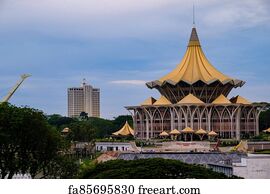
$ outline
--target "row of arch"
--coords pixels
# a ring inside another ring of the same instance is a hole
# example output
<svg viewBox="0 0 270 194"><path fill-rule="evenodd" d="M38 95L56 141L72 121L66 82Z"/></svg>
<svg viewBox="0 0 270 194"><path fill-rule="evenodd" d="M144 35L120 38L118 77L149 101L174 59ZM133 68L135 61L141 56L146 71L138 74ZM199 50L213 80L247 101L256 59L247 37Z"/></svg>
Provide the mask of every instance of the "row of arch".
<svg viewBox="0 0 270 194"><path fill-rule="evenodd" d="M186 127L190 127L195 130L202 128L203 129L209 131L213 130L218 133L220 138L231 138L240 139L242 135L248 134L252 136L258 134L258 118L261 110L260 107L252 105L223 105L225 106L217 105L180 105L182 106L177 105L173 106L144 106L128 108L128 110L132 111L133 123L134 121L135 136L140 139L146 139L157 138L159 133L163 131L169 131L175 129L181 130Z"/></svg>

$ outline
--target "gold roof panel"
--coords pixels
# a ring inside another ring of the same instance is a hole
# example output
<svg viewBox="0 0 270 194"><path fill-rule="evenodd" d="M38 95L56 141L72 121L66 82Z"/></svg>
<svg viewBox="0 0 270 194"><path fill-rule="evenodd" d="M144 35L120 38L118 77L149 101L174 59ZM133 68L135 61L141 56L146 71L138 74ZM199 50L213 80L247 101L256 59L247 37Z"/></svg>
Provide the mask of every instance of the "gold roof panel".
<svg viewBox="0 0 270 194"><path fill-rule="evenodd" d="M182 60L175 69L163 77L158 80L146 83L148 87L152 88L158 85L161 86L167 83L175 85L181 81L185 82L191 85L199 81L201 81L206 84L210 84L216 81L218 81L223 84L230 83L235 86L241 86L245 83L240 80L234 79L224 74L219 71L213 66L211 64L206 57L201 47L195 26L194 28L193 26L192 31L186 52Z"/></svg>
<svg viewBox="0 0 270 194"><path fill-rule="evenodd" d="M215 99L212 103L213 104L231 104L231 101L227 100L229 99L227 98L222 94L220 96Z"/></svg>
<svg viewBox="0 0 270 194"><path fill-rule="evenodd" d="M169 132L171 133L168 134L175 135L179 135L180 133L180 131L176 129L173 130Z"/></svg>
<svg viewBox="0 0 270 194"><path fill-rule="evenodd" d="M172 104L165 96L161 96L153 105L171 105Z"/></svg>
<svg viewBox="0 0 270 194"><path fill-rule="evenodd" d="M195 132L195 133L199 135L204 135L208 133L203 129L200 129Z"/></svg>
<svg viewBox="0 0 270 194"><path fill-rule="evenodd" d="M119 130L113 133L112 134L116 136L126 136L130 135L134 136L134 131L130 126L127 121L126 121L123 127Z"/></svg>
<svg viewBox="0 0 270 194"><path fill-rule="evenodd" d="M194 130L189 127L184 128L181 132L184 133L194 133Z"/></svg>
<svg viewBox="0 0 270 194"><path fill-rule="evenodd" d="M192 94L190 93L177 103L178 104L204 104L204 102L200 100L200 99L196 97Z"/></svg>
<svg viewBox="0 0 270 194"><path fill-rule="evenodd" d="M149 97L149 98L145 100L145 101L141 103L141 106L145 106L152 105L156 102L156 99L152 97Z"/></svg>
<svg viewBox="0 0 270 194"><path fill-rule="evenodd" d="M212 131L211 130L208 134L208 136L217 136L218 134L216 132Z"/></svg>
<svg viewBox="0 0 270 194"><path fill-rule="evenodd" d="M265 130L263 130L263 132L267 132L270 133L270 128L269 128Z"/></svg>
<svg viewBox="0 0 270 194"><path fill-rule="evenodd" d="M231 98L230 100L232 103L241 104L249 105L252 104L252 103L243 97L238 95L238 96Z"/></svg>
<svg viewBox="0 0 270 194"><path fill-rule="evenodd" d="M165 131L164 131L160 133L159 136L169 136L169 134Z"/></svg>

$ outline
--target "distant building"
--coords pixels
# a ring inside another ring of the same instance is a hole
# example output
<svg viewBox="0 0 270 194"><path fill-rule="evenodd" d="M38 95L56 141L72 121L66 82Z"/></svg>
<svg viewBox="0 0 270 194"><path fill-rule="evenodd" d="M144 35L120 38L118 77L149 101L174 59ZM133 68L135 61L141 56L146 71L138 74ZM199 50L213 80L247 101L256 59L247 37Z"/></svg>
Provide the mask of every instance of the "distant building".
<svg viewBox="0 0 270 194"><path fill-rule="evenodd" d="M117 151L121 152L126 151L134 151L134 148L133 148L131 143L129 142L97 142L95 143L96 149L96 151L104 152L109 151Z"/></svg>
<svg viewBox="0 0 270 194"><path fill-rule="evenodd" d="M85 79L84 79L81 87L76 87L68 88L67 92L68 98L68 116L71 117L76 117L80 116L80 113L83 112L87 113L89 117L100 117L100 89L98 88L94 88L90 85L87 85Z"/></svg>

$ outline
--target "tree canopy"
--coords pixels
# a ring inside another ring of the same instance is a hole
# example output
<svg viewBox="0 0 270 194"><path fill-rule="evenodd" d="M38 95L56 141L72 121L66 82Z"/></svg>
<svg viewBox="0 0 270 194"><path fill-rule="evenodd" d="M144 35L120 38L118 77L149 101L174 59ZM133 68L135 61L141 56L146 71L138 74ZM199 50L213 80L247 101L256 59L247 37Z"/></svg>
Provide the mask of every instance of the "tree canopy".
<svg viewBox="0 0 270 194"><path fill-rule="evenodd" d="M72 131L68 134L67 139L75 141L91 141L95 139L98 139L108 137L114 132L118 130L124 125L125 121L128 121L131 126L132 126L132 120L131 116L127 116L123 115L117 117L112 120L105 119L101 118L91 117L84 117L84 119L79 119L73 118L63 117L60 115L51 115L47 116L48 121L52 126L56 127L58 131L62 131L64 129L63 128L67 127ZM84 115L84 113L81 114Z"/></svg>
<svg viewBox="0 0 270 194"><path fill-rule="evenodd" d="M259 120L259 123L260 131L264 130L268 128L270 128L270 109L267 110L262 112L261 112Z"/></svg>
<svg viewBox="0 0 270 194"><path fill-rule="evenodd" d="M0 106L0 172L1 178L5 178L8 174L8 178L12 178L15 173L30 173L33 178L39 173L46 169L52 161L56 161L56 158L59 157L59 151L63 149L64 141L60 135L60 133L49 125L45 117L42 112L31 108L25 107L20 108L6 103L1 103Z"/></svg>
<svg viewBox="0 0 270 194"><path fill-rule="evenodd" d="M176 179L191 178L206 179L210 178L213 179L218 178L216 179L229 178L224 174L215 172L202 166L198 165L187 164L177 160L164 159L160 158L153 158L151 159L144 159L125 161L127 160L113 160L98 164L93 167L85 172L82 178L101 179L154 179L169 179L171 178Z"/></svg>

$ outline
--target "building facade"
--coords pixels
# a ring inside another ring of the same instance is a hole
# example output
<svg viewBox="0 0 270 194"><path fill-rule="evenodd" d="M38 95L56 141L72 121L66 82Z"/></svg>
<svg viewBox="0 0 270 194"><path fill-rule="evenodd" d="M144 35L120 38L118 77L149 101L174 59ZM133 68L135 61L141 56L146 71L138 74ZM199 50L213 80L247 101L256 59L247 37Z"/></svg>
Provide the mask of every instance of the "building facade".
<svg viewBox="0 0 270 194"><path fill-rule="evenodd" d="M97 151L103 152L110 151L117 151L121 152L126 151L132 151L134 150L130 142L95 142L96 150Z"/></svg>
<svg viewBox="0 0 270 194"><path fill-rule="evenodd" d="M98 88L94 88L90 85L86 84L85 80L84 80L81 87L76 87L68 88L67 92L68 98L68 116L71 117L76 117L80 116L80 113L83 112L87 113L89 117L100 117L100 89Z"/></svg>
<svg viewBox="0 0 270 194"><path fill-rule="evenodd" d="M234 139L241 139L241 137L252 136L258 135L259 131L259 114L262 109L262 105L252 103L240 96L236 96L230 99L227 98L230 92L233 88L242 87L245 83L244 81L232 78L222 73L212 66L204 54L195 27L193 27L185 55L179 65L172 71L160 79L146 83L147 87L151 89L157 89L161 95L157 100L151 97L146 100L138 106L130 106L126 107L132 114L134 124L135 136L140 139L147 139L158 138L160 134L164 131L168 133L176 128L180 132L187 127L192 128L195 132L202 129L208 132L213 131L217 133L219 138Z"/></svg>

